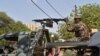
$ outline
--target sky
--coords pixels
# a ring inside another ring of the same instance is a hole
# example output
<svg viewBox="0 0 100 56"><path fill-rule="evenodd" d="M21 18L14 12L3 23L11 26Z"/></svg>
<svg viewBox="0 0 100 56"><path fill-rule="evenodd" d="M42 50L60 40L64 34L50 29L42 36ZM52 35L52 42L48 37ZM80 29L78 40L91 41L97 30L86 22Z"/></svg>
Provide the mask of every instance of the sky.
<svg viewBox="0 0 100 56"><path fill-rule="evenodd" d="M12 19L22 21L24 23L28 23L26 24L31 23L32 23L32 20L35 19L39 19L48 18L48 16L47 16L36 7L31 1L31 0L0 0L0 11L6 12ZM87 4L92 3L100 4L100 0L48 0L59 12L60 13L64 16L62 17L66 17L69 16L72 11L73 10L75 5L80 6ZM56 13L55 12L48 4L47 4L45 0L33 0L33 1L39 5L43 10L53 18L62 18ZM53 27L55 28L56 29L57 29L57 25ZM54 29L50 29L53 31L54 31Z"/></svg>

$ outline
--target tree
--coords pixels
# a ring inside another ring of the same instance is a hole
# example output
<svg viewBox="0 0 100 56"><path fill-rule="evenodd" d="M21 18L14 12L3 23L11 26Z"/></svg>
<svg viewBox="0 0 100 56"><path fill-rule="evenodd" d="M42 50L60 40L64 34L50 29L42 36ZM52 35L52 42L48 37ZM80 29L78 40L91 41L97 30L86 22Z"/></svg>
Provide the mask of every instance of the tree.
<svg viewBox="0 0 100 56"><path fill-rule="evenodd" d="M5 12L0 12L0 20L6 23L6 24L13 23L15 21L9 17Z"/></svg>
<svg viewBox="0 0 100 56"><path fill-rule="evenodd" d="M61 38L66 40L75 36L74 35L72 32L68 32L67 29L68 28L73 26L71 24L74 22L70 21L68 22L69 26L68 26L64 23L59 24L58 33L60 37Z"/></svg>
<svg viewBox="0 0 100 56"><path fill-rule="evenodd" d="M15 22L14 24L10 24L10 28L11 27L13 32L17 32L24 31L31 31L20 21Z"/></svg>
<svg viewBox="0 0 100 56"><path fill-rule="evenodd" d="M100 5L96 4L88 4L81 6L80 9L79 9L83 19L82 18L83 22L85 22L88 26L90 28L96 28L100 29L100 18L99 20L100 16L100 13L99 15L100 11Z"/></svg>
<svg viewBox="0 0 100 56"><path fill-rule="evenodd" d="M10 32L10 31L15 32L25 31L29 31L29 29L23 24L21 23L23 22L18 21L16 22L4 12L0 12L0 22L4 22L0 24L0 34Z"/></svg>

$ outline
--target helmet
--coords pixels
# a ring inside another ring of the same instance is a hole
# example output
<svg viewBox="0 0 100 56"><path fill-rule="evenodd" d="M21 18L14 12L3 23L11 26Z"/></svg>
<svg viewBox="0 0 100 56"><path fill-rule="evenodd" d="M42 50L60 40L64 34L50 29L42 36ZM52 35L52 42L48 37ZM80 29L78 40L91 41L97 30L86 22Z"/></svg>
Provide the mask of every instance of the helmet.
<svg viewBox="0 0 100 56"><path fill-rule="evenodd" d="M76 16L75 15L74 20L78 19L81 20L81 16Z"/></svg>

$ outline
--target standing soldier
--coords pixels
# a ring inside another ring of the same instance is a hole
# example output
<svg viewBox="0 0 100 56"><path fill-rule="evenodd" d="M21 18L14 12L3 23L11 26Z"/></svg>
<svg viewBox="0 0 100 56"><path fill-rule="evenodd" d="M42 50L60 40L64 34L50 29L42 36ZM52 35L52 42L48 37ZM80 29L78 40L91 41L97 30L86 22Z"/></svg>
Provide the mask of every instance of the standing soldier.
<svg viewBox="0 0 100 56"><path fill-rule="evenodd" d="M74 23L75 23L74 27L71 29L67 29L67 31L71 32L75 32L75 36L80 38L77 38L81 41L85 41L89 40L90 34L89 29L86 24L85 24L80 20L83 19L79 16L76 16L74 19Z"/></svg>

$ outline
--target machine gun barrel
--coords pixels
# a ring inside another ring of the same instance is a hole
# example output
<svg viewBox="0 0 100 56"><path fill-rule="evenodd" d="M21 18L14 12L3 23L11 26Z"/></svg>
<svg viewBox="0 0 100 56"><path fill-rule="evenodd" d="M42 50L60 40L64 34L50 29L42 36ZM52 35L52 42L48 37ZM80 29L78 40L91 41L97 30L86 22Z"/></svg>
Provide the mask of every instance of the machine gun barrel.
<svg viewBox="0 0 100 56"><path fill-rule="evenodd" d="M62 18L47 18L43 19L36 19L31 21L40 22L47 21L45 22L49 21L53 21L57 23L57 25L59 21L61 21L68 22L68 18L60 19Z"/></svg>
<svg viewBox="0 0 100 56"><path fill-rule="evenodd" d="M44 20L37 19L35 20L31 20L37 22L42 22Z"/></svg>
<svg viewBox="0 0 100 56"><path fill-rule="evenodd" d="M31 20L37 22L38 22L42 24L44 24L48 27L53 27L53 22L57 23L57 25L59 21L63 21L67 23L68 22L68 18L62 18L64 19L58 18L47 18L43 19L39 19Z"/></svg>

